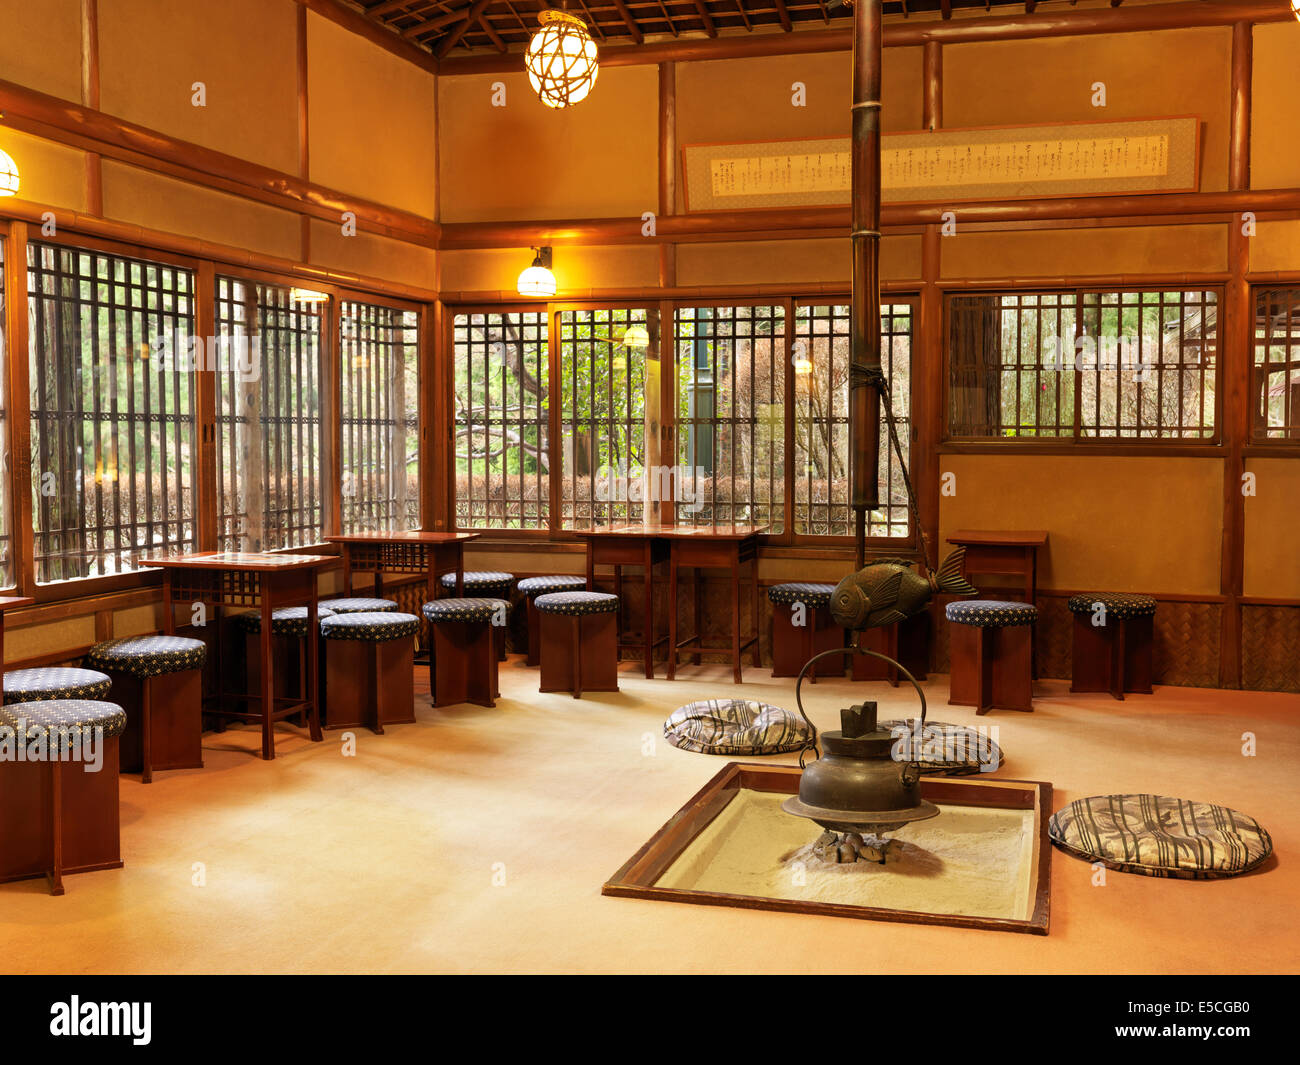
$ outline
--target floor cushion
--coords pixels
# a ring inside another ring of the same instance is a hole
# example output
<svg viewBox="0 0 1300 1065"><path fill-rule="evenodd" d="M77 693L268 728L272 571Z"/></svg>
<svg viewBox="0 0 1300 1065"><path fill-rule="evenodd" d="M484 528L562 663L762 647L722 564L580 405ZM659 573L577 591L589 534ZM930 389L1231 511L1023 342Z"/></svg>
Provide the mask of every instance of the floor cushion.
<svg viewBox="0 0 1300 1065"><path fill-rule="evenodd" d="M909 742L900 752L911 756L905 760L918 762L924 775L968 775L982 772L991 773L1000 769L1003 763L1003 755L999 746L989 735L975 728L936 721L927 721L919 737ZM881 721L878 726L881 730L893 732L899 738L912 735L916 725L916 719ZM912 743L918 744L917 750L911 749Z"/></svg>
<svg viewBox="0 0 1300 1065"><path fill-rule="evenodd" d="M766 755L800 750L811 740L809 728L801 716L772 705L753 700L733 699L714 699L690 703L675 710L665 722L664 733L669 743L684 750L715 755Z"/></svg>
<svg viewBox="0 0 1300 1065"><path fill-rule="evenodd" d="M1148 794L1098 795L1074 801L1052 815L1048 833L1055 846L1088 862L1100 861L1109 868L1148 876L1208 879L1232 876L1250 871L1265 861L1272 852L1272 838L1256 820L1237 811L1213 804Z"/></svg>

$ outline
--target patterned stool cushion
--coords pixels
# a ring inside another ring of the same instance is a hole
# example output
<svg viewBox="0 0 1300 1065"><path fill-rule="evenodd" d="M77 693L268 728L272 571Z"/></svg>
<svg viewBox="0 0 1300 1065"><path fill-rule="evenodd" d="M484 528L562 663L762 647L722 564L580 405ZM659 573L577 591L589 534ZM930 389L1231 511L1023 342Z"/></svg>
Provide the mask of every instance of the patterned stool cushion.
<svg viewBox="0 0 1300 1065"><path fill-rule="evenodd" d="M896 746L896 757L918 762L923 773L934 775L967 775L982 772L993 773L1003 765L1002 751L996 742L981 729L928 720L919 736L915 735L916 719L880 721L878 728L892 732L901 743Z"/></svg>
<svg viewBox="0 0 1300 1065"><path fill-rule="evenodd" d="M64 667L45 667L12 671L4 674L4 703L15 703L44 700L100 700L108 695L112 684L111 678L103 673L92 670Z"/></svg>
<svg viewBox="0 0 1300 1065"><path fill-rule="evenodd" d="M539 613L579 616L616 612L619 607L619 596L611 594L585 591L554 592L537 597L534 604Z"/></svg>
<svg viewBox="0 0 1300 1065"><path fill-rule="evenodd" d="M423 604L422 610L424 617L431 622L491 622L499 613L502 617L510 605L503 600L492 598L446 598Z"/></svg>
<svg viewBox="0 0 1300 1065"><path fill-rule="evenodd" d="M307 606L277 608L273 610L271 628L272 635L302 638L308 634ZM236 624L246 633L256 635L261 633L261 617L260 610L237 615ZM334 615L336 612L319 604L317 618L323 619Z"/></svg>
<svg viewBox="0 0 1300 1065"><path fill-rule="evenodd" d="M1032 625L1038 619L1038 611L1035 606L1023 602L984 600L953 601L945 606L945 615L949 622L979 627L1022 626Z"/></svg>
<svg viewBox="0 0 1300 1065"><path fill-rule="evenodd" d="M1069 853L1090 862L1101 861L1109 868L1148 876L1205 879L1227 877L1250 871L1265 861L1273 851L1271 836L1256 820L1237 811L1217 805L1148 794L1098 795L1074 801L1049 819L1049 835L1054 844Z"/></svg>
<svg viewBox="0 0 1300 1065"><path fill-rule="evenodd" d="M531 596L547 593L581 591L586 590L586 581L585 577L574 575L553 575L527 578L520 581L517 586L521 593Z"/></svg>
<svg viewBox="0 0 1300 1065"><path fill-rule="evenodd" d="M126 728L127 719L124 710L115 703L75 699L43 700L0 707L0 738L11 732L29 741L45 734L47 744L59 751L78 745L82 740L102 729L104 739L120 736Z"/></svg>
<svg viewBox="0 0 1300 1065"><path fill-rule="evenodd" d="M142 678L202 668L206 658L206 646L201 640L165 635L154 635L114 639L95 645L88 654L86 660L87 665L100 670L123 672Z"/></svg>
<svg viewBox="0 0 1300 1065"><path fill-rule="evenodd" d="M351 613L396 611L398 606L397 602L378 598L350 597L342 597L320 601L318 605L323 610L328 610L334 614Z"/></svg>
<svg viewBox="0 0 1300 1065"><path fill-rule="evenodd" d="M514 581L514 575L503 571L477 571L464 573L464 590L467 594L492 595L503 597L508 596L510 587ZM444 589L454 591L456 584L456 573L448 573L440 576L440 583Z"/></svg>
<svg viewBox="0 0 1300 1065"><path fill-rule="evenodd" d="M816 609L828 607L835 587L834 585L802 582L793 582L773 586L768 589L768 599L775 604L792 605L796 603L802 603L807 607Z"/></svg>
<svg viewBox="0 0 1300 1065"><path fill-rule="evenodd" d="M717 699L693 702L675 710L665 722L664 733L669 743L684 750L717 755L765 755L800 750L810 737L808 728L801 716L772 705L752 700L734 699Z"/></svg>
<svg viewBox="0 0 1300 1065"><path fill-rule="evenodd" d="M323 618L320 623L321 636L328 639L378 642L413 637L418 633L420 626L419 618L414 615L396 612L357 612L338 614Z"/></svg>
<svg viewBox="0 0 1300 1065"><path fill-rule="evenodd" d="M1153 597L1127 593L1098 593L1070 596L1067 602L1068 609L1075 614L1092 614L1099 603L1104 606L1107 618L1113 617L1118 620L1152 615L1156 612L1157 602Z"/></svg>

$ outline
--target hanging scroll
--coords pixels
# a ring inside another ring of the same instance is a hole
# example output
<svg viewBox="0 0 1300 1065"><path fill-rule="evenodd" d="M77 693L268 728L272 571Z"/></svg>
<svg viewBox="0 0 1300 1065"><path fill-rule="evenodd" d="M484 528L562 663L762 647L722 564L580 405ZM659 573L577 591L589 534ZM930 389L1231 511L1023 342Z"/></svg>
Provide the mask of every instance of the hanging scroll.
<svg viewBox="0 0 1300 1065"><path fill-rule="evenodd" d="M884 202L954 203L974 201L1197 190L1199 178L1199 120L1194 116L1152 119L886 134L882 144L882 181ZM848 137L788 141L687 145L682 148L687 210L847 205L851 183Z"/></svg>

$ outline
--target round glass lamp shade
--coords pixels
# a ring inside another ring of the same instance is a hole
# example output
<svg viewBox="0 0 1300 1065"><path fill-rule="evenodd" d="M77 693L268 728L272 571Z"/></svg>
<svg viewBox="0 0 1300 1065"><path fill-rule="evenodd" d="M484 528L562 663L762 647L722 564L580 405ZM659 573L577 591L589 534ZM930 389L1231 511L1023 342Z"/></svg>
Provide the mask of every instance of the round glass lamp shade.
<svg viewBox="0 0 1300 1065"><path fill-rule="evenodd" d="M557 290L556 279L550 270L542 266L534 264L522 271L518 278L517 289L520 295L539 297L547 297L554 296Z"/></svg>
<svg viewBox="0 0 1300 1065"><path fill-rule="evenodd" d="M623 335L621 343L624 347L634 350L647 350L650 344L650 338L647 330L643 325L635 324L629 327Z"/></svg>
<svg viewBox="0 0 1300 1065"><path fill-rule="evenodd" d="M589 95L598 75L597 47L581 19L562 11L544 10L537 15L541 27L530 40L525 57L525 64L531 84L545 106L563 109L579 102Z"/></svg>
<svg viewBox="0 0 1300 1065"><path fill-rule="evenodd" d="M0 151L0 196L15 196L19 190L20 184L19 172L15 162L7 153Z"/></svg>

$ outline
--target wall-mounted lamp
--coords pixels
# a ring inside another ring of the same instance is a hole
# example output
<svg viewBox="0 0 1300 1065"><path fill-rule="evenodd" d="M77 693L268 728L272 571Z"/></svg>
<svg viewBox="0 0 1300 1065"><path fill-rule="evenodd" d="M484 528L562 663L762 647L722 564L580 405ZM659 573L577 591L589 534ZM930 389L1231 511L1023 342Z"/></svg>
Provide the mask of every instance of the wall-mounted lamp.
<svg viewBox="0 0 1300 1065"><path fill-rule="evenodd" d="M0 196L13 196L18 193L20 186L20 177L16 162L6 153L0 150Z"/></svg>
<svg viewBox="0 0 1300 1065"><path fill-rule="evenodd" d="M321 292L299 288L292 288L290 296L292 302L297 303L312 305L322 304L328 302L329 298L328 294Z"/></svg>
<svg viewBox="0 0 1300 1065"><path fill-rule="evenodd" d="M531 265L518 275L517 290L520 295L545 298L555 296L557 289L556 280L551 270L552 262L552 249L548 246L533 249L536 253Z"/></svg>

